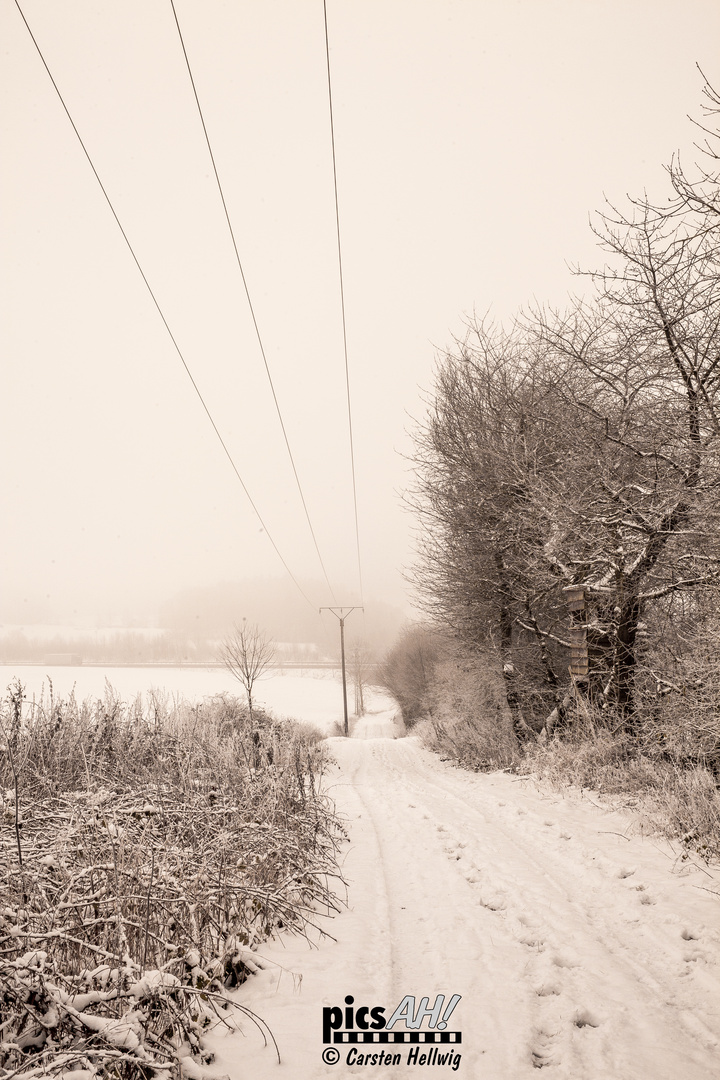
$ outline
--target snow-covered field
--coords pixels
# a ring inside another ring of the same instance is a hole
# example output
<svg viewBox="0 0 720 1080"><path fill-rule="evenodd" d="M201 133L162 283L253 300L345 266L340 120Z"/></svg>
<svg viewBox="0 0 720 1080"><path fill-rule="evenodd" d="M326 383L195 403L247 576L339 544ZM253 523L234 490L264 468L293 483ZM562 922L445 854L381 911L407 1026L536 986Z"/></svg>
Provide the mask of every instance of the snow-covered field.
<svg viewBox="0 0 720 1080"><path fill-rule="evenodd" d="M20 679L29 698L48 694L48 676L51 680L56 697L65 697L74 689L77 700L104 695L107 680L122 699L131 700L139 693L145 694L152 689L193 702L208 696L225 692L243 698L243 686L223 667L196 668L182 667L116 667L7 665L0 667L0 685L4 691L14 678ZM342 721L343 713L340 671L309 669L302 671L287 670L270 672L256 683L255 696L257 704L266 706L277 716L288 716L316 725L325 733L331 733L335 722ZM388 700L377 692L370 699L376 709L388 705ZM353 703L353 693L349 686L348 695L350 709Z"/></svg>
<svg viewBox="0 0 720 1080"><path fill-rule="evenodd" d="M335 739L329 744L338 762L329 787L351 830L343 868L349 887L349 909L326 925L332 937L311 948L303 941L288 939L260 948L265 969L239 990L240 1000L267 1020L278 1040L283 1066L250 1025L245 1036L213 1036L219 1074L258 1080L285 1075L297 1080L368 1075L382 1080L454 1073L470 1080L520 1080L542 1074L567 1080L710 1080L720 1075L720 872L686 858L662 840L633 833L630 818L577 793L562 794L510 774L473 775L446 765L411 738L399 739L389 712L368 716L350 740ZM338 1064L323 1063L322 1007L344 1007L346 995L355 998L353 1006L384 1006L386 1019L407 994L434 1003L438 994L461 996L448 1028L462 1033L462 1044L430 1063L406 1064L411 1047L341 1046ZM400 1051L400 1064L359 1063L358 1053Z"/></svg>

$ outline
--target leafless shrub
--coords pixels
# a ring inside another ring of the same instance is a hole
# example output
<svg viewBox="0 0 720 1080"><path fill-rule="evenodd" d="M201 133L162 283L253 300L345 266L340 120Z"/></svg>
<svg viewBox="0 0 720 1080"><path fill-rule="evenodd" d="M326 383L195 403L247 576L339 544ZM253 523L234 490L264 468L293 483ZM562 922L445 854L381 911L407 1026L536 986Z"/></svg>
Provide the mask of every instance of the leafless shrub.
<svg viewBox="0 0 720 1080"><path fill-rule="evenodd" d="M427 745L464 766L473 769L506 768L518 759L518 744L513 732L512 721L505 697L502 677L492 657L459 655L442 660L436 667L433 687L429 697L430 708L428 717L422 724L421 732Z"/></svg>
<svg viewBox="0 0 720 1080"><path fill-rule="evenodd" d="M642 744L649 754L660 754L669 761L680 766L703 766L720 777L720 670L718 666L718 652L720 648L720 623L717 616L718 592L714 588L684 604L675 603L655 614L654 641L644 652L637 680L638 715Z"/></svg>

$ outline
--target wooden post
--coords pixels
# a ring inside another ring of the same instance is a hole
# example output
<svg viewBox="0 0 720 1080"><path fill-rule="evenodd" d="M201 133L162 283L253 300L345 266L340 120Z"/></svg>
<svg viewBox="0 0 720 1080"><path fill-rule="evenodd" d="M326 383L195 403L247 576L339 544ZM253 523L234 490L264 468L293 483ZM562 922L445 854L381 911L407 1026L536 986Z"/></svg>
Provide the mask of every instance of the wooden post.
<svg viewBox="0 0 720 1080"><path fill-rule="evenodd" d="M585 585L574 585L563 588L566 595L570 622L570 627L568 636L571 646L571 653L570 672L574 677L584 679L588 677L589 665L587 634L587 614Z"/></svg>

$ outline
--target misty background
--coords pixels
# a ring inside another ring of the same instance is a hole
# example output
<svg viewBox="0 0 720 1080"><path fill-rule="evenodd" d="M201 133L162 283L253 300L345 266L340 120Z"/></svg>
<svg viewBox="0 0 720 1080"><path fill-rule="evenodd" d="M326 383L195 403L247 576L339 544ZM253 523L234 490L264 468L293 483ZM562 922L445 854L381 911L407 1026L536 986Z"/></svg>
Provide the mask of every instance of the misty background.
<svg viewBox="0 0 720 1080"><path fill-rule="evenodd" d="M152 658L152 640L176 641L178 660L192 657L192 643L220 638L234 620L258 621L278 642L314 643L324 655L336 648L337 622L321 604L365 604L351 630L382 650L414 609L404 574L413 561L413 523L400 498L410 480L413 421L422 415L437 353L464 332L464 317L476 310L500 321L535 300L557 306L584 285L570 270L602 263L587 215L631 191L665 192L663 165L676 149L691 160L702 82L696 63L716 85L720 11L714 0L573 2L569 0L328 0L328 12L360 552L356 540L337 254L323 10L318 0L178 0L176 7L276 393L322 559L319 566L233 253L170 3L27 0L23 11L262 522L238 482L121 237L17 7L1 5L0 121L2 125L0 330L3 354L0 501L3 515L0 606L2 660L22 659L23 641L96 642L122 630L132 657Z"/></svg>

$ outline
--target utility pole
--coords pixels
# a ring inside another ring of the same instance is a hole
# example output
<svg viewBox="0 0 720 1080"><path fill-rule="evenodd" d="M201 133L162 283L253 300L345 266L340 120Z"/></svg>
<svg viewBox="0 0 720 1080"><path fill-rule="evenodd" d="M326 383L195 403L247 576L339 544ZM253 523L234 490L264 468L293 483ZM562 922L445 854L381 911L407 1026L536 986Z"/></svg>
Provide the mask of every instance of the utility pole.
<svg viewBox="0 0 720 1080"><path fill-rule="evenodd" d="M344 640L344 625L346 617L354 610L360 610L364 611L364 607L340 607L326 606L319 609L320 613L324 610L330 610L339 619L340 629L341 655L344 719L344 736L348 737L348 716L346 683L345 651Z"/></svg>

